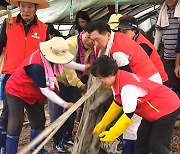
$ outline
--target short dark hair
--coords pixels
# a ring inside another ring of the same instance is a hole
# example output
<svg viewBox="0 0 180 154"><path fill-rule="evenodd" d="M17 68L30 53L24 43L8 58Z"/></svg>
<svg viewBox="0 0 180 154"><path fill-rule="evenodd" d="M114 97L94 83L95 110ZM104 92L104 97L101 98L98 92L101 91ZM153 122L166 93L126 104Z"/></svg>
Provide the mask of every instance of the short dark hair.
<svg viewBox="0 0 180 154"><path fill-rule="evenodd" d="M110 75L114 75L116 74L118 70L118 66L116 62L109 57L105 55L103 55L96 59L92 65L91 70L91 72L93 76L97 77L101 76L102 77L108 77Z"/></svg>
<svg viewBox="0 0 180 154"><path fill-rule="evenodd" d="M61 37L65 38L64 37L57 29L55 29L53 24L51 23L46 23L48 26L48 31L50 35L53 35L54 33L54 36Z"/></svg>
<svg viewBox="0 0 180 154"><path fill-rule="evenodd" d="M138 30L138 21L137 20L134 16L130 15L125 15L119 18L119 24L124 23L131 23L132 25L136 25L137 27L132 28L132 30Z"/></svg>
<svg viewBox="0 0 180 154"><path fill-rule="evenodd" d="M84 31L89 33L91 29L91 22L89 24L88 22L84 28Z"/></svg>
<svg viewBox="0 0 180 154"><path fill-rule="evenodd" d="M89 33L92 33L93 31L97 31L100 33L98 34L103 34L108 32L111 33L111 29L109 25L108 25L106 21L102 20L99 20L95 22L91 22L90 24Z"/></svg>

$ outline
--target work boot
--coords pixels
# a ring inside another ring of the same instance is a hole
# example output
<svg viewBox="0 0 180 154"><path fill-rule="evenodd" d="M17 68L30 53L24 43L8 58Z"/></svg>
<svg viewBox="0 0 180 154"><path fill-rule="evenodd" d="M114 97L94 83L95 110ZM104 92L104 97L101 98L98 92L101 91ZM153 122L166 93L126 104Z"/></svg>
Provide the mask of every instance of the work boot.
<svg viewBox="0 0 180 154"><path fill-rule="evenodd" d="M39 135L42 131L43 130L31 130L30 138L30 142ZM37 153L40 154L48 154L48 153L44 148L44 147ZM39 145L40 144L41 144L41 142L34 147L34 148L30 150L31 154Z"/></svg>
<svg viewBox="0 0 180 154"><path fill-rule="evenodd" d="M70 153L66 147L64 145L63 141L60 141L58 145L55 145L56 150L60 153Z"/></svg>
<svg viewBox="0 0 180 154"><path fill-rule="evenodd" d="M1 128L0 129L0 154L6 154L6 135L7 133L5 129Z"/></svg>
<svg viewBox="0 0 180 154"><path fill-rule="evenodd" d="M70 145L74 145L74 139L75 138L71 137L65 142Z"/></svg>
<svg viewBox="0 0 180 154"><path fill-rule="evenodd" d="M6 142L6 154L16 154L17 153L19 138L19 136L13 136L7 135Z"/></svg>

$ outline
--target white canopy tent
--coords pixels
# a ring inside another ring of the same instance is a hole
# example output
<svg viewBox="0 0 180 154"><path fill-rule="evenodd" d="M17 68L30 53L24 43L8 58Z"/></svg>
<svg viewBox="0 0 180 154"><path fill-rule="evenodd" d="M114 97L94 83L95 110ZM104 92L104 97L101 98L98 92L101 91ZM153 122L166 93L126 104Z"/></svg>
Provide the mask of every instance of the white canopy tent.
<svg viewBox="0 0 180 154"><path fill-rule="evenodd" d="M67 19L69 19L69 10L71 4L71 0L49 0L50 3L50 7L46 9L38 10L37 13L38 16L41 21L47 23L47 22L52 23L56 23L61 21L66 18ZM72 0L73 6L73 10L74 14L78 11L83 9L90 8L100 8L105 7L109 5L113 5L115 4L115 0ZM163 0L119 0L119 4L120 6L127 5L144 4L157 2L161 2ZM19 13L19 9L17 8L15 9L13 9L13 16L15 16ZM2 22L7 16L2 16L0 20L0 24L1 26Z"/></svg>

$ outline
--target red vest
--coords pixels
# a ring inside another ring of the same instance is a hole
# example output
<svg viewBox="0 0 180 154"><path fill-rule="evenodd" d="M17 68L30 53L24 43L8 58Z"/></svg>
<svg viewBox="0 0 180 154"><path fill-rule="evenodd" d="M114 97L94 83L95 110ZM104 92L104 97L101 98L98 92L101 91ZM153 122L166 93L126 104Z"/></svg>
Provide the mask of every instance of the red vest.
<svg viewBox="0 0 180 154"><path fill-rule="evenodd" d="M148 80L148 79L143 78L131 73L125 71L119 70L116 75L116 78L114 86L113 84L114 97L115 101L119 104L122 104L121 99L121 90L123 86L128 85L135 85L144 89L148 92L147 95L141 98L138 98L137 102L137 106L135 112L135 113L148 121L152 122L170 113L171 113L180 107L180 100L176 94L171 90L165 86L159 84Z"/></svg>
<svg viewBox="0 0 180 154"><path fill-rule="evenodd" d="M125 35L121 33L117 32L116 32L114 36L114 40L110 53L111 58L112 56L112 54L116 52L122 52L129 56L130 65L131 69L135 74L148 78L157 73L157 70L152 62L149 58L148 56L140 46L135 42Z"/></svg>
<svg viewBox="0 0 180 154"><path fill-rule="evenodd" d="M18 17L14 17L13 19L13 23L12 28L9 29L8 26L7 19L6 22L6 30L7 40L6 45L4 49L4 65L2 71L5 74L12 74L15 70L22 62L27 56L31 55L34 51L38 49L39 45L40 42L45 41L46 37L47 27L47 25L41 22L37 19L37 25L32 25L27 35L28 36L26 36L22 22L18 23L16 22L17 18Z"/></svg>
<svg viewBox="0 0 180 154"><path fill-rule="evenodd" d="M29 104L32 105L38 101L40 103L42 103L45 98L45 97L41 92L39 87L35 86L33 80L26 74L25 70L25 66L27 66L33 64L39 64L44 67L40 55L40 51L38 50L35 52L30 56L26 58L23 62L15 71L8 80L6 84L6 91L10 94L12 95L20 98Z"/></svg>
<svg viewBox="0 0 180 154"><path fill-rule="evenodd" d="M156 68L160 74L163 82L167 81L168 79L168 77L164 69L164 67L159 55L153 44L148 40L140 33L139 34L139 35L136 40L137 43L139 44L144 43L148 45L152 50L152 52L150 56L151 61L153 62Z"/></svg>

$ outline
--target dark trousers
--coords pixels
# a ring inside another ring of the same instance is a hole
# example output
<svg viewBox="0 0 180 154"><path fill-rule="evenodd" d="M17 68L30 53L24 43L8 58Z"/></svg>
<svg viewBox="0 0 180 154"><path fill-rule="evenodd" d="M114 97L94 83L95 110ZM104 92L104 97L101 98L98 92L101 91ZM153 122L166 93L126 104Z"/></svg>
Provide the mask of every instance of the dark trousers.
<svg viewBox="0 0 180 154"><path fill-rule="evenodd" d="M5 92L4 93L3 108L0 118L0 128L6 130L7 130L8 118L8 111L7 100ZM6 74L5 77L4 85L3 89L5 89L5 86L7 81L11 75L10 74Z"/></svg>
<svg viewBox="0 0 180 154"><path fill-rule="evenodd" d="M73 113L62 126L57 132L54 136L55 145L56 144L57 144L61 141L66 138L66 139L71 138L74 125L74 121L76 116L76 113ZM79 98L79 89L71 86L67 87L64 84L60 83L59 82L60 91L59 96L63 99L68 102L73 102L75 103ZM50 117L51 122L55 121L58 117L62 115L65 111L62 107L54 103L49 100L48 101L48 105Z"/></svg>
<svg viewBox="0 0 180 154"><path fill-rule="evenodd" d="M151 123L144 119L142 119L141 123L138 130L137 134L136 153L139 154L146 154L150 153L155 154L170 154L171 140L174 126L175 122L178 112L179 109L177 109L177 110L155 121Z"/></svg>
<svg viewBox="0 0 180 154"><path fill-rule="evenodd" d="M10 94L6 93L7 98L8 110L8 121L7 134L11 136L19 136L21 132L24 120L24 109L26 109L30 123L31 129L36 130L43 130L45 127L45 118L44 107L44 103L38 104L40 103L35 103L34 105L30 105L26 103L26 102L19 98Z"/></svg>
<svg viewBox="0 0 180 154"><path fill-rule="evenodd" d="M164 67L169 79L167 83L167 86L173 90L175 92L180 94L180 78L178 78L176 77L174 72L175 66L175 60L170 60L164 59L163 61Z"/></svg>

